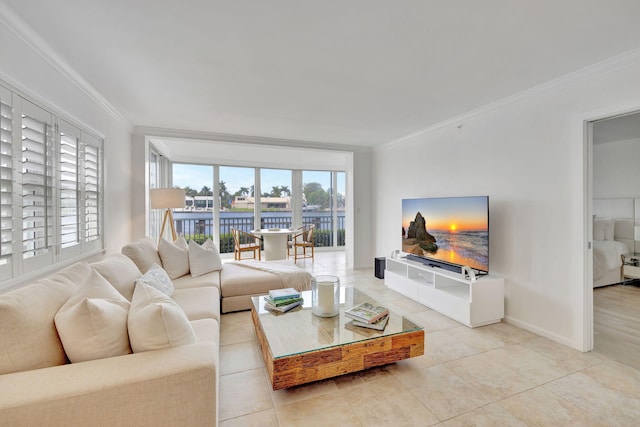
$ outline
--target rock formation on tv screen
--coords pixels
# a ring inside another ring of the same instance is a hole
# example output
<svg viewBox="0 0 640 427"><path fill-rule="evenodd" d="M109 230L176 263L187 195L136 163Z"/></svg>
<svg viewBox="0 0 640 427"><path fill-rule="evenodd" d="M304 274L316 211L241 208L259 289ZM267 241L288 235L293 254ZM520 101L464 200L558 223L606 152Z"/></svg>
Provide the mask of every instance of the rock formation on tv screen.
<svg viewBox="0 0 640 427"><path fill-rule="evenodd" d="M414 243L415 247L410 251L413 253L420 256L422 251L434 253L438 250L435 237L428 232L426 226L426 221L419 211L412 222L411 221L407 231L406 238L404 244L408 246Z"/></svg>

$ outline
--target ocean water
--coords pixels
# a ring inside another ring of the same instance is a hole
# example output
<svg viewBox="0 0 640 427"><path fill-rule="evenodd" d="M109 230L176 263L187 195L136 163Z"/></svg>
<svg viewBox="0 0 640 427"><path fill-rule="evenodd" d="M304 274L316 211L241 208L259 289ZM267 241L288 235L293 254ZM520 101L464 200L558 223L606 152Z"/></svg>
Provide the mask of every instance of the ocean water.
<svg viewBox="0 0 640 427"><path fill-rule="evenodd" d="M488 270L489 260L489 240L488 231L428 231L435 237L438 248L454 252L459 257L473 260L479 264L486 267L484 270ZM454 260L448 257L439 257L437 253L428 255L430 256L448 261L459 262L459 260Z"/></svg>

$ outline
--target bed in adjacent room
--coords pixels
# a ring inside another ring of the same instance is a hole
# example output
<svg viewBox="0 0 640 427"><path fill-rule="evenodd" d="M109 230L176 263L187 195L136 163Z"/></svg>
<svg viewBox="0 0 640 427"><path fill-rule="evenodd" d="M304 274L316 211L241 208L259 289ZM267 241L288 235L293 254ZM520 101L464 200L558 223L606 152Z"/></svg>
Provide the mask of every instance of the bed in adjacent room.
<svg viewBox="0 0 640 427"><path fill-rule="evenodd" d="M593 287L605 286L619 283L623 281L623 257L634 253L635 199L594 199L594 211L598 216L594 217L593 228ZM610 215L606 217L600 216L604 213Z"/></svg>

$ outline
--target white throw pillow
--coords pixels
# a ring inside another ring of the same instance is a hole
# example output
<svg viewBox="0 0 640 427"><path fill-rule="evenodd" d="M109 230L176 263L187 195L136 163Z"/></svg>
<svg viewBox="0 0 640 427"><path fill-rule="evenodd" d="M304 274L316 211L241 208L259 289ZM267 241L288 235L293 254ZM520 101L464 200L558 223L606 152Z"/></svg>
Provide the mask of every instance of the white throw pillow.
<svg viewBox="0 0 640 427"><path fill-rule="evenodd" d="M167 296L171 296L175 290L173 283L165 270L157 264L153 264L146 273L136 280L135 285L143 283L153 287L162 292Z"/></svg>
<svg viewBox="0 0 640 427"><path fill-rule="evenodd" d="M192 276L197 277L213 271L221 270L223 267L222 261L217 248L213 242L208 238L201 246L196 243L192 240L189 243L189 262Z"/></svg>
<svg viewBox="0 0 640 427"><path fill-rule="evenodd" d="M162 237L158 245L158 252L162 262L162 266L172 280L183 276L189 273L189 247L184 237L180 237L172 243Z"/></svg>
<svg viewBox="0 0 640 427"><path fill-rule="evenodd" d="M68 359L73 363L122 355L131 353L127 330L127 318L130 304L121 294L98 273L93 270L85 282L62 306L55 315L54 320L57 331Z"/></svg>
<svg viewBox="0 0 640 427"><path fill-rule="evenodd" d="M142 283L135 286L128 318L128 327L131 346L134 353L196 343L195 333L184 311L170 298L163 293L151 286Z"/></svg>

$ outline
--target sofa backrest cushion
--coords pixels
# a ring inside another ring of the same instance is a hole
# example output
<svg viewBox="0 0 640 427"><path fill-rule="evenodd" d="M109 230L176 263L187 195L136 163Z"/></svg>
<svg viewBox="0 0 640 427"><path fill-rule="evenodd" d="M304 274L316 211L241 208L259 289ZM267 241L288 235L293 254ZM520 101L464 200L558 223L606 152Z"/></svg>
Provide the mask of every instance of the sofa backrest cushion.
<svg viewBox="0 0 640 427"><path fill-rule="evenodd" d="M158 244L158 252L162 262L162 266L172 280L173 279L189 274L190 269L189 262L189 247L184 237L180 237L173 242L168 241L165 238L161 238Z"/></svg>
<svg viewBox="0 0 640 427"><path fill-rule="evenodd" d="M135 280L142 276L141 272L134 262L128 257L122 254L113 254L98 262L90 264L92 268L98 272L102 276L123 296L129 301L131 301Z"/></svg>
<svg viewBox="0 0 640 427"><path fill-rule="evenodd" d="M0 295L0 374L24 371L64 364L68 362L54 323L55 314L91 272L91 268L86 262L79 262L53 275L29 285Z"/></svg>
<svg viewBox="0 0 640 427"><path fill-rule="evenodd" d="M207 239L202 245L198 245L195 241L191 240L188 247L190 270L192 276L197 277L213 271L218 271L223 268L223 264L217 248L211 239Z"/></svg>
<svg viewBox="0 0 640 427"><path fill-rule="evenodd" d="M130 304L112 285L95 270L91 270L90 276L86 277L84 282L61 307L54 317L56 327L68 359L73 363L123 355L131 353L127 329L127 318Z"/></svg>
<svg viewBox="0 0 640 427"><path fill-rule="evenodd" d="M154 264L162 265L162 262L157 251L155 244L150 238L146 237L134 242L126 245L122 248L121 252L133 261L142 273L146 273L149 268Z"/></svg>

